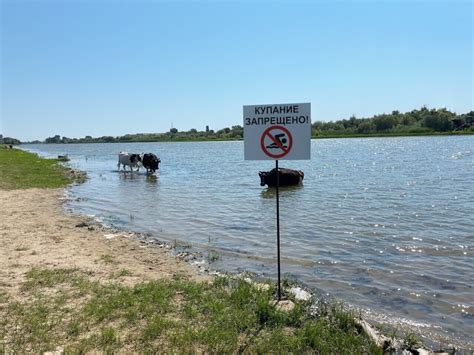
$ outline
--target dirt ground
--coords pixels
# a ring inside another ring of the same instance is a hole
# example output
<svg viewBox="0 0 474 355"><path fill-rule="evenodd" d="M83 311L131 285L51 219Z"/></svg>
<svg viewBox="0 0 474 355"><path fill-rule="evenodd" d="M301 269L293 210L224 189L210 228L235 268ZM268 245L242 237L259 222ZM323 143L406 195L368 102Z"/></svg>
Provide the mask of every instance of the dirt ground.
<svg viewBox="0 0 474 355"><path fill-rule="evenodd" d="M121 278L125 284L133 284L137 282L168 277L179 274L194 280L205 280L209 276L202 276L190 265L169 254L169 249L163 247L148 246L131 233L110 231L86 218L70 214L63 209L63 189L29 189L25 190L0 190L0 289L16 298L22 295L20 284L24 281L25 273L33 268L77 268L88 273L94 280L109 280L112 274L125 269L128 276Z"/></svg>

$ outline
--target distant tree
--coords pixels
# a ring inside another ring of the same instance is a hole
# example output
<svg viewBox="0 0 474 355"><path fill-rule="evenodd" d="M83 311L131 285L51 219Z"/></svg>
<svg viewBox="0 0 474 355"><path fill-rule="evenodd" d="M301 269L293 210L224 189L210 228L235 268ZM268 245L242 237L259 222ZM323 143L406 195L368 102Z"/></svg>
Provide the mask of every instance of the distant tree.
<svg viewBox="0 0 474 355"><path fill-rule="evenodd" d="M321 131L323 126L323 122L321 121L314 121L312 125L312 129L315 131Z"/></svg>
<svg viewBox="0 0 474 355"><path fill-rule="evenodd" d="M470 111L470 112L466 114L466 122L471 125L473 125L474 123L474 111Z"/></svg>
<svg viewBox="0 0 474 355"><path fill-rule="evenodd" d="M233 125L231 129L231 136L235 138L243 138L243 127L239 125Z"/></svg>
<svg viewBox="0 0 474 355"><path fill-rule="evenodd" d="M171 128L169 132L173 134L179 133L177 132L179 131L175 128Z"/></svg>
<svg viewBox="0 0 474 355"><path fill-rule="evenodd" d="M348 121L346 129L347 128L357 128L358 124L359 126L359 121L356 117L355 115L352 115Z"/></svg>
<svg viewBox="0 0 474 355"><path fill-rule="evenodd" d="M119 138L120 141L131 141L135 138L133 137L135 136L128 134L127 135L120 137Z"/></svg>
<svg viewBox="0 0 474 355"><path fill-rule="evenodd" d="M357 132L360 133L366 134L375 132L376 128L372 120L364 120L363 122L358 125Z"/></svg>
<svg viewBox="0 0 474 355"><path fill-rule="evenodd" d="M375 117L373 120L374 123L377 131L382 131L387 130L393 127L397 124L397 120L398 119L393 116L389 115L380 115L382 116Z"/></svg>
<svg viewBox="0 0 474 355"><path fill-rule="evenodd" d="M21 144L21 141L15 138L9 137L5 137L3 138L3 142L4 144L13 145L17 145Z"/></svg>
<svg viewBox="0 0 474 355"><path fill-rule="evenodd" d="M414 117L409 113L407 113L403 115L400 121L400 124L407 126L410 126L417 122L415 117Z"/></svg>
<svg viewBox="0 0 474 355"><path fill-rule="evenodd" d="M454 126L452 120L455 116L453 114L444 110L437 111L430 111L429 114L425 114L422 125L425 127L430 128L436 131L443 132L447 131L452 130Z"/></svg>
<svg viewBox="0 0 474 355"><path fill-rule="evenodd" d="M103 136L105 137L101 137L103 141L108 143L115 142L115 138L112 136Z"/></svg>
<svg viewBox="0 0 474 355"><path fill-rule="evenodd" d="M227 138L229 133L231 132L231 129L227 127L222 129L221 129L216 132L216 135L221 138Z"/></svg>
<svg viewBox="0 0 474 355"><path fill-rule="evenodd" d="M52 144L54 144L61 143L61 139L60 135L55 135L54 137L50 137L46 138L45 143Z"/></svg>
<svg viewBox="0 0 474 355"><path fill-rule="evenodd" d="M334 122L324 122L322 125L322 131L344 131L345 129L345 127L342 121L338 121Z"/></svg>
<svg viewBox="0 0 474 355"><path fill-rule="evenodd" d="M360 119L359 121L353 114L348 121L346 118L341 121L339 121L344 127L347 130L352 130L356 128L359 124Z"/></svg>

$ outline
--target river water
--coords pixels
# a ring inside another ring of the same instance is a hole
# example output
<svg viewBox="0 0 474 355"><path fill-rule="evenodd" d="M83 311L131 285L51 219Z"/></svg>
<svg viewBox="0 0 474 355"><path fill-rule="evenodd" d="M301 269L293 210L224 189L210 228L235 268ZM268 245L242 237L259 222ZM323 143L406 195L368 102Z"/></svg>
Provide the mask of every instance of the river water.
<svg viewBox="0 0 474 355"><path fill-rule="evenodd" d="M280 194L282 273L326 294L358 307L373 319L415 328L442 346L450 342L472 348L474 343L474 280L473 261L474 239L474 136L450 136L444 137L374 138L313 140L311 161L281 161L279 166L304 170L305 177L303 186L282 189ZM130 230L150 233L154 238L191 245L201 251L214 251L214 268L227 271L252 271L264 277L276 277L275 191L259 185L258 171L272 169L273 161L243 161L243 142L176 142L171 143L136 143L57 145L28 145L23 147L46 156L69 155L72 166L87 171L89 178L86 183L69 189L72 200L68 206L77 212L96 216L106 223ZM150 177L143 173L118 173L116 165L118 151L153 152L163 160L158 175Z"/></svg>

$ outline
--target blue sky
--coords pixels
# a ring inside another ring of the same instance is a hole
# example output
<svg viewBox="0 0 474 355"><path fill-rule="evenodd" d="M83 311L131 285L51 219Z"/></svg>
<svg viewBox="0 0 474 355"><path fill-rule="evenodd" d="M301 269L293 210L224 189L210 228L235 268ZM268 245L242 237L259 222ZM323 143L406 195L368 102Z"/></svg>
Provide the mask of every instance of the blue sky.
<svg viewBox="0 0 474 355"><path fill-rule="evenodd" d="M28 1L1 0L1 129L3 134L24 140L41 139L56 134L72 137L115 135L130 133L168 131L172 125L180 130L212 128L217 129L242 123L242 104L312 102L312 120L338 120L354 114L359 117L395 110L406 111L426 105L430 107L444 107L462 113L473 109L473 26L471 1L284 1L116 1L112 0Z"/></svg>

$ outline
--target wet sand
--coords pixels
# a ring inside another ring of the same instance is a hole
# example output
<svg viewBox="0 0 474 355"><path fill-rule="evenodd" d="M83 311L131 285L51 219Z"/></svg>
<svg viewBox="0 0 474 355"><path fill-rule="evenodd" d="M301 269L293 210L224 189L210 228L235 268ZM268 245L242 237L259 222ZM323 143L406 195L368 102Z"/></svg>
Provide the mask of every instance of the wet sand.
<svg viewBox="0 0 474 355"><path fill-rule="evenodd" d="M205 280L209 276L202 276L189 264L169 254L169 249L148 246L138 239L136 235L124 232L113 232L97 224L91 223L90 219L70 214L63 209L62 204L64 202L63 189L29 189L23 190L0 191L1 210L0 227L0 289L15 298L21 298L22 294L20 286L25 280L25 273L34 268L77 268L88 273L93 280L108 281L112 274L126 269L131 276L121 277L122 282L130 285L142 281L173 277L178 274L193 280Z"/></svg>

